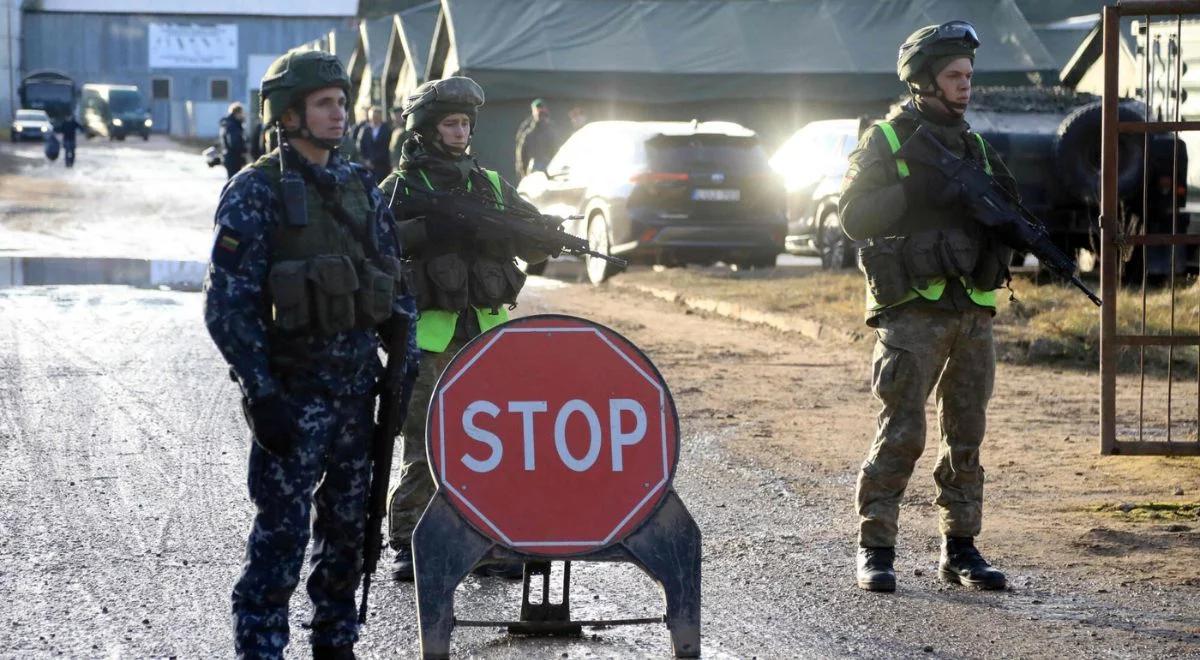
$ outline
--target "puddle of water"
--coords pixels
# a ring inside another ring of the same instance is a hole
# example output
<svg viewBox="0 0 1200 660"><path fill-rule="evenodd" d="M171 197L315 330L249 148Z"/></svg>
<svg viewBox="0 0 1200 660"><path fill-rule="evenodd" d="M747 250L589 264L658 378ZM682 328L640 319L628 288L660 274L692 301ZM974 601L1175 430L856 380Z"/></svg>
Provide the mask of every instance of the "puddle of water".
<svg viewBox="0 0 1200 660"><path fill-rule="evenodd" d="M208 263L196 261L144 260L136 259L96 258L0 257L0 288L53 285L123 285L140 288L163 288L190 291L200 291Z"/></svg>

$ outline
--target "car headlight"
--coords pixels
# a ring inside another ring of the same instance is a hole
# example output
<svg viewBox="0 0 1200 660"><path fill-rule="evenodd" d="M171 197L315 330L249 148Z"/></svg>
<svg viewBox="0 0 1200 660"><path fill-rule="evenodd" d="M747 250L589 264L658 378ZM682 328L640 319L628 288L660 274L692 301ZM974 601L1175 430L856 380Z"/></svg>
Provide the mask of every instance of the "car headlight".
<svg viewBox="0 0 1200 660"><path fill-rule="evenodd" d="M14 122L13 127L14 132L22 132L24 129L23 125L19 123L15 123Z"/></svg>
<svg viewBox="0 0 1200 660"><path fill-rule="evenodd" d="M41 126L40 128L41 132L45 133L49 131L49 127L45 126Z"/></svg>
<svg viewBox="0 0 1200 660"><path fill-rule="evenodd" d="M144 124L147 127L152 127L153 123L152 119L149 118L145 119Z"/></svg>
<svg viewBox="0 0 1200 660"><path fill-rule="evenodd" d="M123 122L122 120L118 118L114 118L112 121L113 125L119 127L123 126Z"/></svg>

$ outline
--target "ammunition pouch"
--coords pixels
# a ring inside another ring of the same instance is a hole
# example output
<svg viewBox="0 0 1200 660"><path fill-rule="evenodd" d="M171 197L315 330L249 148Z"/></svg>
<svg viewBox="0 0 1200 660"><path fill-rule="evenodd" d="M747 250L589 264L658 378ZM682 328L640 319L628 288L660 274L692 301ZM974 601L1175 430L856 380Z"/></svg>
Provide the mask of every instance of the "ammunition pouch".
<svg viewBox="0 0 1200 660"><path fill-rule="evenodd" d="M975 268L970 275L971 284L979 290L988 291L997 289L1007 286L1011 278L1010 266L1014 253L1013 249L990 237L982 250Z"/></svg>
<svg viewBox="0 0 1200 660"><path fill-rule="evenodd" d="M466 309L468 305L468 267L463 258L454 253L447 253L432 258L427 261L425 269L430 290L430 304L419 308L435 307L446 310L459 311Z"/></svg>
<svg viewBox="0 0 1200 660"><path fill-rule="evenodd" d="M979 261L980 251L980 241L963 230L956 228L918 232L907 237L904 246L904 263L913 288L922 289L928 286L931 281L941 278L955 279L971 275Z"/></svg>
<svg viewBox="0 0 1200 660"><path fill-rule="evenodd" d="M316 256L310 260L308 276L313 285L313 296L317 329L321 334L330 335L352 329L356 326L355 293L359 288L359 280L352 261L344 255Z"/></svg>
<svg viewBox="0 0 1200 660"><path fill-rule="evenodd" d="M369 329L377 326L390 317L392 312L392 304L398 289L402 290L403 281L399 263L392 259L389 263L385 263L382 269L368 262L363 262L360 280L360 286L357 293L358 325L359 329Z"/></svg>
<svg viewBox="0 0 1200 660"><path fill-rule="evenodd" d="M304 260L292 260L277 263L272 268L268 276L268 286L273 304L273 319L275 326L286 332L299 332L309 329L311 314L307 283L307 272L308 262Z"/></svg>
<svg viewBox="0 0 1200 660"><path fill-rule="evenodd" d="M865 240L858 251L858 264L865 277L870 293L878 305L887 306L900 302L910 294L912 285L905 267L904 249L906 240L904 237L887 237Z"/></svg>
<svg viewBox="0 0 1200 660"><path fill-rule="evenodd" d="M411 291L410 278L404 263L390 257L379 263L364 260L356 267L352 259L344 255L321 255L310 259L281 261L273 266L268 276L268 286L273 306L273 321L276 328L288 334L313 334L326 336L355 329L367 330L376 327L391 317L393 301L397 295Z"/></svg>
<svg viewBox="0 0 1200 660"><path fill-rule="evenodd" d="M490 309L494 311L501 306L507 306L516 304L517 297L525 281L525 277L511 260L503 261L487 258L478 258L471 265L470 302L472 306Z"/></svg>

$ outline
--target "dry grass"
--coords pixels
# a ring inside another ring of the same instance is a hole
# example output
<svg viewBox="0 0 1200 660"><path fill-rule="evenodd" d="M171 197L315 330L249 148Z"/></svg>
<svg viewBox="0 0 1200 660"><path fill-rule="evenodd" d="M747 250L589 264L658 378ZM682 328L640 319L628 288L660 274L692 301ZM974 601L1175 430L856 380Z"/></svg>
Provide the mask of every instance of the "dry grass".
<svg viewBox="0 0 1200 660"><path fill-rule="evenodd" d="M747 306L776 313L794 314L854 331L863 329L863 280L857 271L828 272L807 268L781 268L765 271L734 272L727 270L690 268L627 273L620 276L626 282L674 290L689 297L735 301ZM996 322L997 352L1003 361L1022 363L1056 363L1094 369L1098 363L1100 311L1075 289L1062 283L1036 284L1030 276L1018 275L1012 282L1015 300L1001 292ZM1175 291L1175 334L1200 334L1200 286L1194 280L1179 284ZM1146 332L1152 334L1170 334L1171 322L1171 294L1165 290L1147 291ZM1120 333L1140 333L1142 327L1141 294L1139 289L1124 289L1117 302ZM1160 371L1168 364L1168 350L1163 346L1145 350L1145 363L1151 370ZM1169 355L1176 367L1197 368L1196 348L1175 348ZM1142 355L1132 348L1121 353L1121 367L1136 370Z"/></svg>

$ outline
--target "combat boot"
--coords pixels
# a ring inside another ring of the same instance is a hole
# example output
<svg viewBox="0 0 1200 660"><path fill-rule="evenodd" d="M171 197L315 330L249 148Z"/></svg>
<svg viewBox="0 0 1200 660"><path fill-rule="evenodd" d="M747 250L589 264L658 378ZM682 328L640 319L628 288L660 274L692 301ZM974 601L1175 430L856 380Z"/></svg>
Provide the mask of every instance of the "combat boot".
<svg viewBox="0 0 1200 660"><path fill-rule="evenodd" d="M414 580L414 566L412 553L410 548L406 546L397 551L393 560L391 571L391 575L394 581L410 582Z"/></svg>
<svg viewBox="0 0 1200 660"><path fill-rule="evenodd" d="M352 644L335 646L314 644L312 647L313 660L356 660Z"/></svg>
<svg viewBox="0 0 1200 660"><path fill-rule="evenodd" d="M981 555L975 546L972 537L945 537L939 564L939 575L944 581L987 590L997 590L1004 589L1007 583L1004 574L992 567Z"/></svg>
<svg viewBox="0 0 1200 660"><path fill-rule="evenodd" d="M859 588L870 591L881 592L894 592L896 587L896 580L894 568L895 551L893 547L876 548L872 547L860 547L857 556L857 581Z"/></svg>

